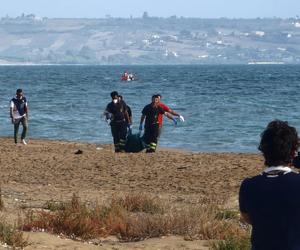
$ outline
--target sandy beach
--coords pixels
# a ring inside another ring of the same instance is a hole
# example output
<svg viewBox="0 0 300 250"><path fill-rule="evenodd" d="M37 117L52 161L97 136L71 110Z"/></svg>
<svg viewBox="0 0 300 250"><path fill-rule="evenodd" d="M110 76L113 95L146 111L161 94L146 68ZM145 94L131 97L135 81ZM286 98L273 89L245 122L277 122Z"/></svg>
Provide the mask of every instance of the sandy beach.
<svg viewBox="0 0 300 250"><path fill-rule="evenodd" d="M41 208L48 200L59 201L66 201L71 199L73 193L77 194L83 202L104 202L108 200L114 195L126 194L134 192L148 194L163 200L175 206L196 205L211 200L232 208L238 208L237 198L240 182L247 176L255 175L263 169L263 158L257 154L223 153L199 153L168 149L160 149L154 154L137 153L115 154L111 145L100 145L60 141L38 140L30 140L28 145L14 145L12 138L0 138L0 176L2 193L5 209L1 214L11 222L16 220L20 207ZM133 243L120 243L115 239L110 237L104 240L100 246L96 246L61 238L54 235L38 232L40 233L28 233L31 244L25 249L208 249L205 241L186 241L180 237L170 236Z"/></svg>

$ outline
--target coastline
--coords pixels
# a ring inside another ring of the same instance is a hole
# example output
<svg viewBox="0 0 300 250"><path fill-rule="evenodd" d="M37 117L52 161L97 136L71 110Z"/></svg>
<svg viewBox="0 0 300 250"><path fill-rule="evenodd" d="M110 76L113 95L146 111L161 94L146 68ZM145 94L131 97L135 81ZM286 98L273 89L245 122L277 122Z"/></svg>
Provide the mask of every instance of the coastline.
<svg viewBox="0 0 300 250"><path fill-rule="evenodd" d="M0 142L0 174L2 197L6 206L6 216L12 223L17 217L19 207L41 208L48 201L65 201L70 199L74 193L78 195L82 201L90 203L95 202L104 203L115 195L135 193L142 193L156 197L169 203L173 206L195 205L210 201L233 208L237 208L237 196L240 183L245 177L258 174L263 168L263 159L259 154L237 153L213 153L189 152L164 148L153 154L137 153L128 153L114 154L112 145L103 145L73 142L31 139L28 145L14 145L11 137L1 137ZM74 154L80 150L82 154Z"/></svg>

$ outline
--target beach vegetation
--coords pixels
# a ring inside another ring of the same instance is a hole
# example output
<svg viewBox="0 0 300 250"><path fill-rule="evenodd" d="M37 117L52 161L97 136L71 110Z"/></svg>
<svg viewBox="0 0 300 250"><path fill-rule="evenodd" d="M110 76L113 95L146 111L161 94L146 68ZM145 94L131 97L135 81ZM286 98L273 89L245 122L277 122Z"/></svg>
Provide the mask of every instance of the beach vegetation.
<svg viewBox="0 0 300 250"><path fill-rule="evenodd" d="M242 237L240 236L229 236L231 237L227 237L225 240L219 241L214 241L211 245L210 249L213 250L249 250L251 249L250 238L247 236Z"/></svg>
<svg viewBox="0 0 300 250"><path fill-rule="evenodd" d="M187 240L199 239L204 240L219 240L216 244L230 244L232 241L229 237L233 235L243 238L249 236L249 229L242 226L236 213L238 212L221 210L215 205L209 204L204 204L196 206L172 207L165 204L162 200L143 194L132 194L119 197L113 197L110 202L104 205L97 204L93 205L81 202L79 197L74 194L70 201L61 203L55 202L48 202L45 206L47 209L36 211L29 211L24 221L23 230L29 231L44 230L51 233L65 235L70 238L86 240L115 235L121 242L130 242L143 240L149 238L171 235L183 236Z"/></svg>
<svg viewBox="0 0 300 250"><path fill-rule="evenodd" d="M51 201L47 201L44 205L43 207L45 210L49 210L53 212L55 211L64 210L65 208L65 203L61 202L55 202L57 201L49 200Z"/></svg>
<svg viewBox="0 0 300 250"><path fill-rule="evenodd" d="M16 225L13 226L7 223L3 217L0 217L0 242L13 248L14 249L18 248L22 249L27 246L29 245L28 239L25 239L25 238L22 231L18 229L20 227Z"/></svg>
<svg viewBox="0 0 300 250"><path fill-rule="evenodd" d="M240 216L238 211L234 210L226 209L221 209L223 210L219 210L216 214L216 219L222 220L239 219Z"/></svg>
<svg viewBox="0 0 300 250"><path fill-rule="evenodd" d="M24 220L23 231L45 231L56 234L63 234L71 238L80 238L84 240L94 238L99 235L104 236L105 232L102 228L104 227L103 222L101 219L94 216L93 211L88 208L85 204L80 201L79 197L74 194L71 201L67 202L57 203L57 204L49 202L46 205L50 208L50 212L46 210L37 211L35 212L30 210L27 214Z"/></svg>
<svg viewBox="0 0 300 250"><path fill-rule="evenodd" d="M165 209L163 204L159 201L153 197L150 197L146 195L142 194L133 194L131 195L127 195L123 197L114 197L112 200L112 205L110 206L114 207L119 206L125 209L126 211L135 213L138 212L142 212L152 214L163 214Z"/></svg>

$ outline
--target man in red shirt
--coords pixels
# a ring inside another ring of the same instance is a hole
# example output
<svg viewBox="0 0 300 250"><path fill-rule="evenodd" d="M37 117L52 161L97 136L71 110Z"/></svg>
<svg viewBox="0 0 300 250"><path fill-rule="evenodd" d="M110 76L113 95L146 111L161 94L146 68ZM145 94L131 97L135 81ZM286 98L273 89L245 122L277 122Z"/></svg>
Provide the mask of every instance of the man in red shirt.
<svg viewBox="0 0 300 250"><path fill-rule="evenodd" d="M184 117L179 114L173 110L163 103L161 101L162 96L159 94L157 94L159 101L159 105L165 112L169 112L168 113L173 115L179 117L180 121L184 122ZM160 136L162 130L163 116L164 115L160 114L158 116L159 129L158 127L158 136ZM177 121L173 118L172 119L176 126L177 125Z"/></svg>

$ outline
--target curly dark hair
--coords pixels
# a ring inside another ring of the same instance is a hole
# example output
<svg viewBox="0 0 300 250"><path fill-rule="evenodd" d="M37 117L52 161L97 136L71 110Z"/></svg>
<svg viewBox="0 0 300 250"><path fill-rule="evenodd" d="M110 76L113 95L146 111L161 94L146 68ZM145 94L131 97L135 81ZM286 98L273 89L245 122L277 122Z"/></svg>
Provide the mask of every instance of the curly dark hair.
<svg viewBox="0 0 300 250"><path fill-rule="evenodd" d="M265 166L272 166L285 165L291 163L299 146L299 140L297 132L295 128L288 125L288 122L279 120L271 121L263 132L262 131L260 144L258 148L263 154L265 159Z"/></svg>

